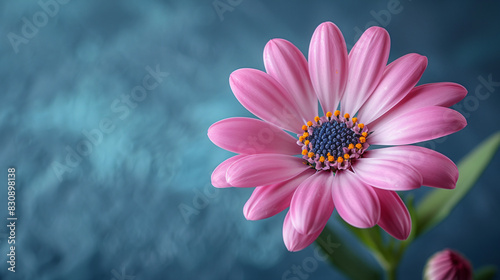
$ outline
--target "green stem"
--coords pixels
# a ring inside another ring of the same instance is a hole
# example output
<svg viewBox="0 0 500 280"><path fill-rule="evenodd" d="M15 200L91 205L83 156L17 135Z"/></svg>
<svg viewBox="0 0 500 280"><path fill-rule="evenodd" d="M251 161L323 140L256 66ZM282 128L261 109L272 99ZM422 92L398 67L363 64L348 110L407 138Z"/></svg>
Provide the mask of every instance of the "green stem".
<svg viewBox="0 0 500 280"><path fill-rule="evenodd" d="M387 280L396 280L397 278L397 269L399 265L402 256L407 246L401 245L400 244L399 248L394 248L394 246L390 246L390 251L394 253L387 255L386 254L385 262L380 262L385 272Z"/></svg>
<svg viewBox="0 0 500 280"><path fill-rule="evenodd" d="M387 280L396 280L396 274L397 264L390 264L386 269Z"/></svg>
<svg viewBox="0 0 500 280"><path fill-rule="evenodd" d="M403 247L397 248L400 249L395 251L394 244L390 244L386 247L382 246L383 250L382 252L378 251L372 251L376 259L384 270L387 280L397 280L396 273L401 256L404 249Z"/></svg>

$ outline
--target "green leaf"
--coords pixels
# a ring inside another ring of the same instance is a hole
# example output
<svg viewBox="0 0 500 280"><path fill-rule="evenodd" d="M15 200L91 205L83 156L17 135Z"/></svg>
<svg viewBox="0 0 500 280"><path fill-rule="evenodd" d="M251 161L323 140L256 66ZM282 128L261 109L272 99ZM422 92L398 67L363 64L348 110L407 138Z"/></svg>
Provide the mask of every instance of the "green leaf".
<svg viewBox="0 0 500 280"><path fill-rule="evenodd" d="M390 266L389 260L391 252L385 247L382 238L379 226L375 226L371 228L360 228L354 227L342 220L343 223L346 228L357 237L360 242L366 246L381 266L385 269Z"/></svg>
<svg viewBox="0 0 500 280"><path fill-rule="evenodd" d="M363 259L361 258L347 246L347 242L343 241L339 234L338 234L332 229L327 226L325 228L317 239L316 242L325 254L327 254L329 261L337 268L349 278L353 280L376 279L374 280L381 279L380 273Z"/></svg>
<svg viewBox="0 0 500 280"><path fill-rule="evenodd" d="M467 193L471 189L491 160L498 148L500 143L500 132L497 132L482 143L471 152L459 163L458 167L460 175L455 190L435 189L426 196L417 207L417 216L418 220L417 235L421 234L435 226L448 216L457 204Z"/></svg>
<svg viewBox="0 0 500 280"><path fill-rule="evenodd" d="M378 230L377 226L370 228L360 228L354 227L349 224L343 220L341 220L341 224L342 222L346 228L351 232L369 249L373 251L377 251L379 250L379 246L383 245L381 242L377 243L373 237L377 235L374 231Z"/></svg>
<svg viewBox="0 0 500 280"><path fill-rule="evenodd" d="M479 269L474 275L474 280L493 280L495 276L497 270L496 266L487 266Z"/></svg>

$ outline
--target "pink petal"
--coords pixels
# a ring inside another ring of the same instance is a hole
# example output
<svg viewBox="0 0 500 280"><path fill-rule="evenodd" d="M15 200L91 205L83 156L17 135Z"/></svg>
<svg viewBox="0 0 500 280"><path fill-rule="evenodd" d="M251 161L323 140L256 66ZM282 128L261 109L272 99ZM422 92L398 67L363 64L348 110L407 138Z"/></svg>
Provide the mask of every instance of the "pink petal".
<svg viewBox="0 0 500 280"><path fill-rule="evenodd" d="M423 179L422 184L426 186L450 189L455 188L459 175L457 166L448 158L442 154L432 150L423 147L413 146L396 146L398 147L393 147L371 150L364 155L371 158L388 159L412 166L421 174Z"/></svg>
<svg viewBox="0 0 500 280"><path fill-rule="evenodd" d="M337 108L344 91L347 81L348 69L347 50L344 38L341 32L336 25L330 22L325 22L317 27L311 39L309 50L309 68L311 80L321 105L324 112L334 112Z"/></svg>
<svg viewBox="0 0 500 280"><path fill-rule="evenodd" d="M378 27L371 27L365 31L349 53L349 67L348 82L341 103L342 113L348 113L353 116L369 97L378 84L386 67L390 49L390 39L389 35L385 29Z"/></svg>
<svg viewBox="0 0 500 280"><path fill-rule="evenodd" d="M318 238L326 224L321 229L314 233L310 234L301 234L293 227L290 216L290 210L286 216L284 221L283 230L283 239L286 246L289 251L293 252L302 250L314 242Z"/></svg>
<svg viewBox="0 0 500 280"><path fill-rule="evenodd" d="M338 213L344 220L353 226L360 228L367 228L372 227L378 223L380 216L380 206L378 197L374 189L364 183L353 173L349 171L345 171L341 172L337 172L332 189L332 197Z"/></svg>
<svg viewBox="0 0 500 280"><path fill-rule="evenodd" d="M243 154L270 153L276 153L293 155L300 154L301 148L296 144L297 139L275 126L261 120L239 117L241 118L231 118L219 121L211 126L208 131L208 136L213 143L222 148L232 152Z"/></svg>
<svg viewBox="0 0 500 280"><path fill-rule="evenodd" d="M450 260L449 260L446 255L445 257L441 257L438 259L433 259L428 261L430 262L434 262L431 264L429 263L426 265L424 273L425 273L426 280L454 280L454 278L452 278L454 272L453 267L450 263Z"/></svg>
<svg viewBox="0 0 500 280"><path fill-rule="evenodd" d="M410 190L418 188L422 185L422 176L416 169L409 165L396 161L386 159L372 158L365 157L358 159L352 166L357 176L364 182L369 185L379 188L389 190Z"/></svg>
<svg viewBox="0 0 500 280"><path fill-rule="evenodd" d="M456 111L451 109L437 106L430 106L411 111L401 115L397 118L380 124L368 138L369 144L384 145L401 145L410 144L433 139L448 135L464 128L467 123L464 117Z"/></svg>
<svg viewBox="0 0 500 280"><path fill-rule="evenodd" d="M400 240L406 240L411 232L411 218L407 208L397 193L393 191L388 191L374 188L378 196L380 201L381 211L380 219L378 225L391 235L396 238Z"/></svg>
<svg viewBox="0 0 500 280"><path fill-rule="evenodd" d="M420 79L427 65L427 57L412 53L404 56L391 63L386 69L379 84L372 94L359 111L358 118L361 122L369 123L376 119L393 107L404 98L417 83Z"/></svg>
<svg viewBox="0 0 500 280"><path fill-rule="evenodd" d="M313 175L315 171L311 169L307 169L302 173L292 179L271 185L258 187L255 189L243 208L243 212L247 220L255 220L266 219L279 213L290 206L291 199L296 189L304 180Z"/></svg>
<svg viewBox="0 0 500 280"><path fill-rule="evenodd" d="M457 280L459 279L455 278L454 271L449 267L439 267L438 269L434 270L433 271L431 275L424 279L429 280ZM471 280L470 277L469 279L465 279L467 280Z"/></svg>
<svg viewBox="0 0 500 280"><path fill-rule="evenodd" d="M267 73L278 81L291 95L299 106L299 110L298 114L307 120L311 120L318 115L318 109L316 96L309 77L309 73L307 61L298 48L288 41L283 39L272 39L266 45L264 51L264 62Z"/></svg>
<svg viewBox="0 0 500 280"><path fill-rule="evenodd" d="M236 155L224 161L216 167L211 176L211 181L213 186L217 188L227 188L232 186L226 181L226 172L229 166L230 166L235 162L244 157L246 156L244 155Z"/></svg>
<svg viewBox="0 0 500 280"><path fill-rule="evenodd" d="M370 129L377 130L379 124L392 119L407 112L430 106L436 106L449 107L457 103L465 97L468 91L462 86L458 84L447 82L443 82L441 83L436 83L420 85L411 90L409 94L395 106L386 113L373 122L369 124Z"/></svg>
<svg viewBox="0 0 500 280"><path fill-rule="evenodd" d="M299 233L306 234L311 234L316 232L324 227L333 212L334 206L331 196L331 190L334 178L331 172L318 172L303 182L297 189L293 196L290 207L290 213L292 222L294 227Z"/></svg>
<svg viewBox="0 0 500 280"><path fill-rule="evenodd" d="M238 161L234 162L227 170L226 175L226 181L231 185L237 187L254 187L275 184L289 179L310 168L302 162L305 161L300 158L286 155L276 154L256 154L247 156Z"/></svg>
<svg viewBox="0 0 500 280"><path fill-rule="evenodd" d="M258 70L245 68L234 71L230 76L230 85L233 92L240 103L248 110L258 117L281 128L297 133L302 133L301 127L307 121L299 115L298 106L292 96L281 84L268 74Z"/></svg>

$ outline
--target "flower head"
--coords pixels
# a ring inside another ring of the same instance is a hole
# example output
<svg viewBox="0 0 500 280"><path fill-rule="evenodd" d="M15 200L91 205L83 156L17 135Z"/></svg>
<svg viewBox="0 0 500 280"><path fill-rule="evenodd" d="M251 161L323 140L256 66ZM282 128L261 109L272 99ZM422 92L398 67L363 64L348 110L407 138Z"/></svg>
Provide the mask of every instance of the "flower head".
<svg viewBox="0 0 500 280"><path fill-rule="evenodd" d="M230 86L235 96L244 107L262 120L247 118L230 118L217 122L209 128L208 135L212 142L220 147L239 154L221 163L212 173L212 184L216 187L257 187L243 209L245 217L250 220L264 219L290 208L284 222L283 233L285 244L290 251L301 250L313 242L325 226L335 207L344 220L355 227L366 228L378 225L397 239L406 239L411 231L411 221L407 208L395 191L416 189L422 185L450 189L454 188L458 178L458 169L452 161L440 153L421 147L408 145L451 134L465 127L467 122L460 113L447 108L464 98L467 92L461 85L450 83L425 84L415 87L427 65L427 58L418 54L408 54L387 65L390 46L389 35L385 29L376 26L367 29L349 53L340 30L331 21L319 25L312 37L309 49L309 62L292 43L282 39L272 39L264 49L265 72L254 69L238 69L230 75ZM373 149L372 145L393 147ZM296 133L297 137L293 137L284 130ZM323 113L319 114L318 99Z"/></svg>
<svg viewBox="0 0 500 280"><path fill-rule="evenodd" d="M424 280L472 280L472 267L469 261L463 256L459 253L455 251L448 249L435 253L428 261L424 271Z"/></svg>

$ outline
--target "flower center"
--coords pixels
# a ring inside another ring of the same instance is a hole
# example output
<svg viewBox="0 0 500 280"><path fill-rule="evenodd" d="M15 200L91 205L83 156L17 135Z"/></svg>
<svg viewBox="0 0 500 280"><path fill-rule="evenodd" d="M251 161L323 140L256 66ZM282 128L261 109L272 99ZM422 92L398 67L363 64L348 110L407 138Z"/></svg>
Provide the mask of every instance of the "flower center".
<svg viewBox="0 0 500 280"><path fill-rule="evenodd" d="M362 123L358 123L356 117L350 118L349 114L341 115L339 109L333 113L327 112L325 116L320 118L319 116L315 117L314 122L309 121L307 125L303 125L304 134L298 135L299 139L298 143L302 148L302 153L303 157L308 163L312 167L318 170L330 170L335 171L350 168L352 160L360 158L363 153L369 146L365 139L368 137L368 128Z"/></svg>

